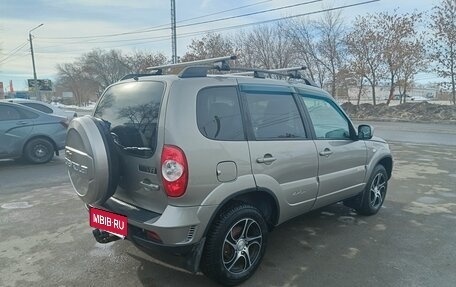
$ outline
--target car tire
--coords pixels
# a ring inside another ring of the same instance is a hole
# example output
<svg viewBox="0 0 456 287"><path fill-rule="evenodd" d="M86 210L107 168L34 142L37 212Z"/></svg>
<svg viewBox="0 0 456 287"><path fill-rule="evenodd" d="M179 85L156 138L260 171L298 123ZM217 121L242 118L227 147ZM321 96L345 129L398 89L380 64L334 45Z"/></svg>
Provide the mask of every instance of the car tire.
<svg viewBox="0 0 456 287"><path fill-rule="evenodd" d="M248 279L255 271L260 264L265 252L267 244L267 236L268 230L266 222L259 210L253 206L246 204L231 205L219 215L210 229L207 236L201 263L201 268L204 274L210 278L226 286L231 286L236 285Z"/></svg>
<svg viewBox="0 0 456 287"><path fill-rule="evenodd" d="M48 139L42 138L36 138L31 140L25 145L24 152L24 156L30 163L37 164L41 164L49 162L53 158L54 154L54 147L52 143Z"/></svg>
<svg viewBox="0 0 456 287"><path fill-rule="evenodd" d="M375 214L379 211L382 206L386 196L388 181L388 176L385 168L381 165L377 165L374 169L364 190L362 194L357 198L353 198L348 200L350 204L345 204L353 208L360 214L369 216Z"/></svg>

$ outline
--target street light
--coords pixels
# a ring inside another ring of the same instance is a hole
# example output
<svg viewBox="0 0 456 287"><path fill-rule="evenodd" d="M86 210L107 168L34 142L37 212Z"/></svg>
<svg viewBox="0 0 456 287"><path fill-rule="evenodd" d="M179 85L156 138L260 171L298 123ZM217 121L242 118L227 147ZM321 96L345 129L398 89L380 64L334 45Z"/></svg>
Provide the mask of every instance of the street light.
<svg viewBox="0 0 456 287"><path fill-rule="evenodd" d="M43 23L42 23L29 31L29 37L31 52L33 69L34 81L34 93L35 97L39 100L41 100L41 96L38 92L37 78L35 64L33 46L32 41L32 37L31 32L35 30L44 25Z"/></svg>

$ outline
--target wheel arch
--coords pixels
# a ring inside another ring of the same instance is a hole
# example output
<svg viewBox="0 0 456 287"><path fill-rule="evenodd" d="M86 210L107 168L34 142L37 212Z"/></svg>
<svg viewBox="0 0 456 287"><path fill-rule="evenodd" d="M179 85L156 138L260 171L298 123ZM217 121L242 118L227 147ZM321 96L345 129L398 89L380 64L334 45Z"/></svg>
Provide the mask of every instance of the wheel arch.
<svg viewBox="0 0 456 287"><path fill-rule="evenodd" d="M25 150L26 147L29 142L35 139L44 139L49 141L52 145L54 149L54 153L56 153L58 150L57 146L54 140L50 137L46 135L42 135L38 134L40 135L34 135L26 140L22 148L22 154L24 154Z"/></svg>
<svg viewBox="0 0 456 287"><path fill-rule="evenodd" d="M392 157L388 156L386 156L377 161L377 162L374 167L378 165L383 165L386 170L388 176L388 180L390 179L392 175L393 163Z"/></svg>
<svg viewBox="0 0 456 287"><path fill-rule="evenodd" d="M277 225L280 213L280 207L277 199L273 192L267 189L263 188L253 188L249 189L246 189L232 194L228 197L223 200L219 205L212 215L204 231L203 236L206 236L208 232L214 221L225 208L231 205L236 204L240 202L247 203L259 209L261 213L265 216L266 221L270 230L276 225Z"/></svg>

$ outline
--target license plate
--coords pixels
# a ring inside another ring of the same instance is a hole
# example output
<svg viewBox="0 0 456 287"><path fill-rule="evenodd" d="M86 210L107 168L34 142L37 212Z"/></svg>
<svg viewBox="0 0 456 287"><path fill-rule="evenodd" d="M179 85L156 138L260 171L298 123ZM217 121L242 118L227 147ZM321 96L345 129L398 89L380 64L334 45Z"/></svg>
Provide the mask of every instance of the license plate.
<svg viewBox="0 0 456 287"><path fill-rule="evenodd" d="M120 237L125 238L128 233L128 223L127 216L122 215L91 207L89 212L90 216L89 221L91 227L99 229L113 234Z"/></svg>

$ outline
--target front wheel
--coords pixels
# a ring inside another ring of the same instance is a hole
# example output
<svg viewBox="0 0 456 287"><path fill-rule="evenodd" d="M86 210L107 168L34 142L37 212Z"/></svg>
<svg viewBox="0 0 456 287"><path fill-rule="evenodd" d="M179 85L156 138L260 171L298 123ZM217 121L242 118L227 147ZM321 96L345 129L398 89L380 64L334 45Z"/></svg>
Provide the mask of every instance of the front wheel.
<svg viewBox="0 0 456 287"><path fill-rule="evenodd" d="M257 208L247 204L240 204L228 208L219 215L214 224L209 231L202 259L201 266L203 273L210 278L224 285L231 286L236 285L248 279L255 271L261 262L266 249L268 229L264 218Z"/></svg>
<svg viewBox="0 0 456 287"><path fill-rule="evenodd" d="M365 215L373 215L377 213L380 209L384 202L387 190L388 178L386 170L382 165L377 165L374 169L363 193L359 206L355 207L358 213Z"/></svg>
<svg viewBox="0 0 456 287"><path fill-rule="evenodd" d="M24 149L24 155L27 160L32 163L37 164L46 163L50 161L53 157L54 153L54 149L53 145L49 140L42 138L37 138L29 141L26 145Z"/></svg>

